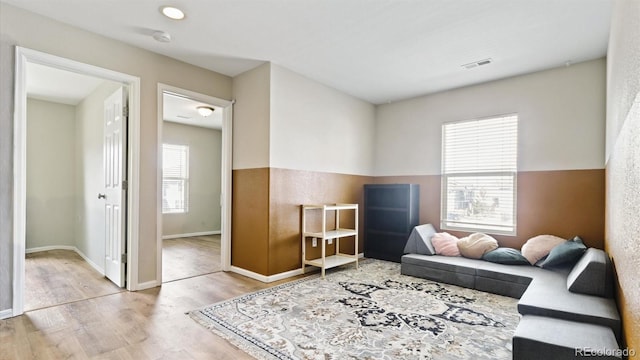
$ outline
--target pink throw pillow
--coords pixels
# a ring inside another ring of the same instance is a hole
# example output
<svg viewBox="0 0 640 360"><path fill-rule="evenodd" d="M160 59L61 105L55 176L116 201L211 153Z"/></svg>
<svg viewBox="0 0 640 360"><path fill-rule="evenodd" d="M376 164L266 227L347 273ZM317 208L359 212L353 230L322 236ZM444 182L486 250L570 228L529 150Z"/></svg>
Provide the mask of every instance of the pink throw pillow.
<svg viewBox="0 0 640 360"><path fill-rule="evenodd" d="M566 239L551 235L539 235L529 239L522 247L521 252L524 257L528 260L531 265L534 265L540 260L549 254L550 251L556 246L562 243L566 242Z"/></svg>
<svg viewBox="0 0 640 360"><path fill-rule="evenodd" d="M461 256L457 244L458 238L446 232L434 234L431 240L433 246L434 246L436 254L446 256Z"/></svg>

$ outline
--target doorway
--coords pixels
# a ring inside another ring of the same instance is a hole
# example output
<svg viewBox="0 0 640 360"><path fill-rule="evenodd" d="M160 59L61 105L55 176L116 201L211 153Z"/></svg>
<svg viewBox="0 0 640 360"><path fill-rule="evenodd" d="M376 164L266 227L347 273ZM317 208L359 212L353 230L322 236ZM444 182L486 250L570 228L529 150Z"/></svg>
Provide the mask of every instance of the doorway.
<svg viewBox="0 0 640 360"><path fill-rule="evenodd" d="M163 84L158 84L158 154L159 162L157 178L158 188L157 202L158 236L158 277L163 282L201 275L221 270L228 271L230 267L231 181L231 138L232 102ZM199 110L205 111L199 115Z"/></svg>
<svg viewBox="0 0 640 360"><path fill-rule="evenodd" d="M99 81L109 82L108 86L124 87L128 89L129 113L130 124L127 137L129 145L126 157L129 185L128 198L122 209L129 210L125 219L127 257L123 260L128 263L128 269L126 273L127 289L135 291L137 284L130 279L137 279L137 214L130 210L138 206L138 163L139 153L138 149L139 129L139 79L135 77L25 48L16 47L16 70L14 128L14 245L13 294L12 314L16 316L24 313L25 297L25 270L27 239L27 190L28 168L27 157L28 134L27 121L27 78L30 66L37 66L50 69L55 69L78 75L95 78ZM84 257L90 268L99 270L104 267L104 257L99 255L95 244L87 246L75 244L54 244L52 250L66 250L85 249L75 253L80 258ZM100 163L102 165L102 134L99 135ZM100 99L99 120L101 123L104 101ZM77 214L70 214L75 222L78 218ZM41 250L47 248L46 244L40 246ZM74 229L73 232L81 232L81 229ZM60 212L69 212L56 208ZM101 247L104 254L104 242ZM35 209L32 205L29 209Z"/></svg>

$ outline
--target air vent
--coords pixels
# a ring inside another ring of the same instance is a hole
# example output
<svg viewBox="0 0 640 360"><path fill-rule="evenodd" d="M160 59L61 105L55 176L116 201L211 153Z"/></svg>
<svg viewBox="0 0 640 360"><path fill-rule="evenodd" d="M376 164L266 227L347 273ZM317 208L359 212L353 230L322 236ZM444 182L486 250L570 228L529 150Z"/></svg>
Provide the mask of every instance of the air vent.
<svg viewBox="0 0 640 360"><path fill-rule="evenodd" d="M480 66L487 65L493 62L494 61L490 58L486 58L488 59L485 59L462 65L461 66L467 69L471 69Z"/></svg>

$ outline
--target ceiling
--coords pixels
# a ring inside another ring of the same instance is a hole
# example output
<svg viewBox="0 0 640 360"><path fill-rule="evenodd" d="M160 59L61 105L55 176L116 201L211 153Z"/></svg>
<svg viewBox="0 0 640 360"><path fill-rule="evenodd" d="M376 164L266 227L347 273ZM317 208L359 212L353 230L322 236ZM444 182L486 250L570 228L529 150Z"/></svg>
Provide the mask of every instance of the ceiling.
<svg viewBox="0 0 640 360"><path fill-rule="evenodd" d="M203 127L221 130L222 128L222 108L199 102L178 95L165 93L163 96L163 110L164 120L174 122L181 123L187 125ZM206 117L199 114L197 110L197 106L207 106L213 108L214 112L210 115Z"/></svg>
<svg viewBox="0 0 640 360"><path fill-rule="evenodd" d="M26 66L26 91L28 97L59 103L71 105L77 105L97 88L104 80L90 76L53 68L39 64L28 62Z"/></svg>
<svg viewBox="0 0 640 360"><path fill-rule="evenodd" d="M0 0L87 30L224 74L234 76L269 61L337 89L375 104L385 103L421 95L589 60L606 56L612 0L250 0L166 1L140 0L79 1L75 0ZM186 19L178 21L165 18L158 9L167 3L185 10ZM173 40L165 44L154 40L150 34L158 30L169 32ZM492 64L466 69L463 65L488 58L492 59Z"/></svg>
<svg viewBox="0 0 640 360"><path fill-rule="evenodd" d="M102 84L109 81L95 77L33 63L27 61L26 70L26 92L28 97L58 103L76 106ZM163 98L163 112L164 120L189 125L222 130L222 108L211 105L174 94L164 93ZM201 116L197 110L197 106L209 106L215 109L211 115L206 117Z"/></svg>

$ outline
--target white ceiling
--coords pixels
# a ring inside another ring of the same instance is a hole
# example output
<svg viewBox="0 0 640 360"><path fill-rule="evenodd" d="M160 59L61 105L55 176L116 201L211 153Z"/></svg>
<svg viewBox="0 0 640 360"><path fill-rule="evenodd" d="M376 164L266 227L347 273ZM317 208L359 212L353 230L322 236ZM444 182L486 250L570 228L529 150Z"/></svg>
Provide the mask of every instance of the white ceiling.
<svg viewBox="0 0 640 360"><path fill-rule="evenodd" d="M195 1L121 0L100 1L56 0L0 0L84 29L231 76L237 75L266 61L270 61L349 94L377 104L564 65L606 56L612 0L222 0ZM186 19L177 21L164 18L158 8L165 4L180 6L186 13ZM174 39L169 43L159 43L149 35L156 30L168 31ZM494 59L492 64L467 70L462 65L486 58Z"/></svg>
<svg viewBox="0 0 640 360"><path fill-rule="evenodd" d="M28 97L38 99L75 106L92 93L96 88L107 80L50 67L39 64L27 62L26 71L26 91ZM218 129L222 129L222 109L217 107L173 94L163 94L163 112L164 120L194 126ZM201 116L197 111L197 106L210 106L216 110L208 117Z"/></svg>
<svg viewBox="0 0 640 360"><path fill-rule="evenodd" d="M165 121L175 122L184 124L221 130L222 128L222 108L214 106L204 103L195 101L181 96L165 93L163 96L163 115ZM204 117L199 114L197 110L197 106L208 106L214 109L214 111L210 116Z"/></svg>
<svg viewBox="0 0 640 360"><path fill-rule="evenodd" d="M56 69L42 65L28 62L26 68L26 88L27 96L34 98L71 105L75 106L95 90L104 80L97 78L60 69Z"/></svg>

